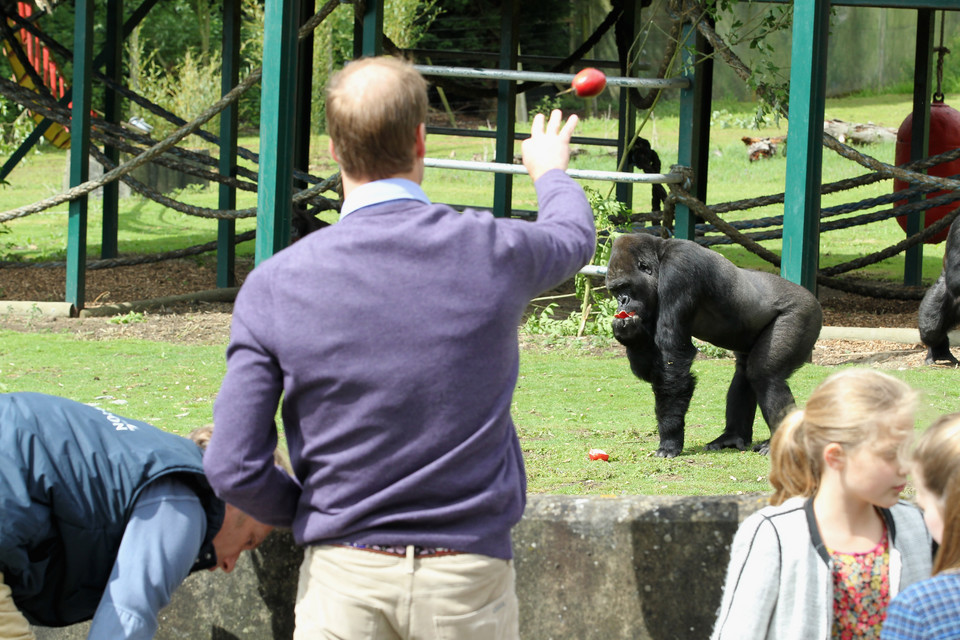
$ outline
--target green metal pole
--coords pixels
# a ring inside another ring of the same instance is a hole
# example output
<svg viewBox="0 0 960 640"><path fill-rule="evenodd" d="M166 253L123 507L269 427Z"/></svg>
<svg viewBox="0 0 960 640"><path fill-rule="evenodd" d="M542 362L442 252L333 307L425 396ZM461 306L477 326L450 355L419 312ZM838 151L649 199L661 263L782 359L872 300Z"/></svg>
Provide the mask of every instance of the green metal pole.
<svg viewBox="0 0 960 640"><path fill-rule="evenodd" d="M932 87L932 76L931 69L933 54L934 10L920 8L917 12L917 32L916 41L911 147L910 154L911 161L922 159L928 155L929 141L930 101ZM904 284L914 286L921 285L923 266L923 247L922 243L907 249L904 255ZM926 211L918 211L907 215L906 236L912 236L924 230ZM909 200L915 202L925 199L926 195L918 195Z"/></svg>
<svg viewBox="0 0 960 640"><path fill-rule="evenodd" d="M105 62L105 75L118 83L121 79L122 67L122 56L123 0L107 0L106 41L104 46ZM118 252L118 241L119 181L113 181L104 185L102 198L103 212L101 242L101 257L105 259L116 257ZM121 118L120 97L112 88L104 87L104 117L107 122L119 123ZM116 147L105 145L104 154L115 166L119 164L119 151Z"/></svg>
<svg viewBox="0 0 960 640"><path fill-rule="evenodd" d="M618 166L623 172L633 172L633 167L631 163L623 161L636 134L636 110L629 98L629 92L634 89L626 87L620 87L619 92L618 146L617 152ZM639 18L639 8L637 2L625 2L622 16L619 20L618 29L623 29L632 41L636 30L636 23ZM627 183L616 183L616 199L628 208L633 208L633 197L634 185ZM621 75L628 77L634 75L634 66L627 57L621 60Z"/></svg>
<svg viewBox="0 0 960 640"><path fill-rule="evenodd" d="M512 164L514 153L514 134L516 126L516 82L509 80L500 80L497 84L497 113L495 162ZM517 30L519 6L516 0L509 0L505 7L502 7L501 22L501 43L499 69L516 70L518 46ZM499 174L494 175L494 193L493 214L496 218L509 216L512 210L512 196L513 178L512 174Z"/></svg>
<svg viewBox="0 0 960 640"><path fill-rule="evenodd" d="M298 70L296 115L297 131L307 134L311 131L313 59L314 45L314 39L312 31L308 36L300 40L298 55ZM310 142L310 135L297 135L294 139L294 168L305 173L309 173ZM302 24L315 14L315 0L301 0L301 12L300 23ZM309 184L304 181L296 180L297 189L309 187Z"/></svg>
<svg viewBox="0 0 960 640"><path fill-rule="evenodd" d="M713 65L710 45L693 24L685 24L681 36L683 75L691 81L690 87L680 91L680 121L678 155L678 164L693 168L693 177L692 195L702 202L706 202L709 140L710 113ZM693 240L695 235L696 216L684 205L678 203L675 210L674 235L678 238Z"/></svg>
<svg viewBox="0 0 960 640"><path fill-rule="evenodd" d="M90 132L91 82L94 0L75 0L73 91L73 103L71 115L70 185L74 187L87 181ZM85 289L87 223L87 195L83 195L69 203L65 301L72 303L78 310L84 307Z"/></svg>
<svg viewBox="0 0 960 640"><path fill-rule="evenodd" d="M790 85L789 138L787 149L787 172L785 190L784 222L781 276L816 293L819 252L819 225L823 127L825 96L825 86L830 4L829 0L797 0L794 4L793 34Z"/></svg>
<svg viewBox="0 0 960 640"><path fill-rule="evenodd" d="M261 85L261 120L260 131L261 149L259 174L257 228L255 258L257 265L289 244L292 199L293 145L296 95L297 35L300 14L298 0L266 0L264 19L263 75Z"/></svg>
<svg viewBox="0 0 960 640"><path fill-rule="evenodd" d="M370 0L365 4L363 14L355 30L355 57L369 57L382 55L384 0ZM358 48L357 35L360 35Z"/></svg>
<svg viewBox="0 0 960 640"><path fill-rule="evenodd" d="M221 49L222 62L221 77L221 96L227 93L239 82L241 10L241 0L223 0L222 10L223 26ZM236 226L235 219L219 219L218 224L217 247L217 288L233 287L236 283L235 270L235 248ZM220 121L219 174L235 178L237 174L237 162L238 110L235 102L220 113ZM219 184L218 208L231 210L236 208L236 188L225 184Z"/></svg>

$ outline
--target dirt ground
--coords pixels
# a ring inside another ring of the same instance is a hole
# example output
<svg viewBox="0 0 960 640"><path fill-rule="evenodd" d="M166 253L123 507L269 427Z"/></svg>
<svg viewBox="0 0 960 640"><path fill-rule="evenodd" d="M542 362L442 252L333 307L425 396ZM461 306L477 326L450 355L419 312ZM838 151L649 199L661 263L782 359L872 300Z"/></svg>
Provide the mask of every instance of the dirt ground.
<svg viewBox="0 0 960 640"><path fill-rule="evenodd" d="M62 318L42 318L35 315L0 314L0 328L21 331L71 333L85 339L102 340L117 338L132 338L191 344L227 344L232 304L193 301L177 303L143 312L132 322L112 322L106 317ZM148 300L214 289L216 279L215 264L210 258L174 260L159 263L88 271L85 296L87 308L119 303ZM849 327L895 327L916 328L918 301L881 300L826 290L820 293L826 325ZM818 342L812 359L816 363L826 365L849 363L869 364L884 368L909 368L925 366L923 346L880 341L830 340ZM65 276L64 268L0 268L0 300L64 301ZM240 284L252 266L252 261L238 260L237 275ZM557 295L570 292L572 286L568 283L545 295ZM557 300L564 308L576 303L571 297ZM537 340L524 340L525 348L537 348Z"/></svg>

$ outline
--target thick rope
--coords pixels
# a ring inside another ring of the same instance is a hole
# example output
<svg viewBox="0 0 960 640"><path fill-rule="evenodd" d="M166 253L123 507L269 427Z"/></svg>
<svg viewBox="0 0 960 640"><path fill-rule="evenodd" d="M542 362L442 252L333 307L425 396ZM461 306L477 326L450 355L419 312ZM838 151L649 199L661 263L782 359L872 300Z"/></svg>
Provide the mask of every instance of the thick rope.
<svg viewBox="0 0 960 640"><path fill-rule="evenodd" d="M127 99L157 116L177 126L186 125L186 121L143 97L98 71L94 69L92 76ZM38 38L58 56L68 60L73 60L73 53L50 36L37 28L33 23L24 19L16 14L9 17ZM329 0L322 9L305 22L298 33L299 40L305 39L340 3L336 0ZM200 128L193 133L204 140L219 146L221 138ZM237 151L239 156L255 163L259 163L259 155L240 146ZM303 182L315 183L320 179L307 173L294 169L294 178Z"/></svg>
<svg viewBox="0 0 960 640"><path fill-rule="evenodd" d="M86 261L86 270L95 270L111 268L122 266L131 266L154 263L196 255L216 250L218 245L218 241L213 241L203 244L163 253L125 258L116 258ZM0 265L0 269L7 268L65 268L66 261L41 263L29 262L2 261ZM255 238L256 230L252 230L239 234L235 238L234 243L238 244Z"/></svg>
<svg viewBox="0 0 960 640"><path fill-rule="evenodd" d="M260 81L262 71L257 69L230 91L201 113L194 120L179 128L164 140L122 165L106 173L99 180L89 180L64 192L26 206L0 213L0 223L41 211L75 199L91 192L107 183L118 179L150 161L198 129L225 108L234 102L246 91Z"/></svg>

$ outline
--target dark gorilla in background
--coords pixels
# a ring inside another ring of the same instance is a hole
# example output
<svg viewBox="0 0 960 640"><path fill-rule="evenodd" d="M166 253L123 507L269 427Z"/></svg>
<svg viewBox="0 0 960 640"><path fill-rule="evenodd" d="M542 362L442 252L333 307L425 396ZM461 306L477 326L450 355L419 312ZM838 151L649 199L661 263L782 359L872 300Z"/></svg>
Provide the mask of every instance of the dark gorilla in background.
<svg viewBox="0 0 960 640"><path fill-rule="evenodd" d="M744 450L752 441L753 423L758 403L772 434L786 410L795 403L786 379L809 358L822 326L822 310L815 296L805 288L773 274L739 268L721 255L691 241L676 239L665 240L645 233L620 236L614 241L606 278L606 286L619 302L613 325L614 337L625 346L632 373L653 385L660 443L656 456L675 457L683 450L685 417L696 383L690 367L698 351L691 342L692 336L736 353L735 373L727 394L725 431L705 447L709 450L732 447ZM756 449L766 452L767 443Z"/></svg>
<svg viewBox="0 0 960 640"><path fill-rule="evenodd" d="M960 364L950 351L948 332L960 322L960 224L953 222L950 227L946 241L943 263L943 269L938 279L925 294L918 310L918 322L921 341L929 347L925 363L930 365L940 362L948 362L955 366Z"/></svg>

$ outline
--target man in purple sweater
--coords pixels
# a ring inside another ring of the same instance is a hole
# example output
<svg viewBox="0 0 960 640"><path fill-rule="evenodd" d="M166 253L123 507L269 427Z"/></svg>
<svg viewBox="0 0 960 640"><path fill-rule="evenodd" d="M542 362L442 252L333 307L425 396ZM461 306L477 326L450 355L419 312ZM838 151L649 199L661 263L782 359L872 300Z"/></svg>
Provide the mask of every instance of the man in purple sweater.
<svg viewBox="0 0 960 640"><path fill-rule="evenodd" d="M291 528L298 543L307 546L297 600L295 638L517 638L518 626L510 531L522 516L526 486L522 453L509 411L518 371L517 327L531 298L571 277L591 258L595 245L593 214L581 188L565 174L576 115L563 124L560 112L534 118L531 137L523 142L523 162L535 184L540 208L537 222L493 218L489 212L465 211L431 203L420 187L424 171L427 102L426 83L410 64L383 56L351 62L329 82L326 107L331 154L341 167L344 195L340 222L309 235L260 265L245 281L235 303L227 372L214 407L215 429L203 465L217 494L264 523ZM274 418L282 397L281 413L295 478L274 467L272 455L278 436Z"/></svg>

